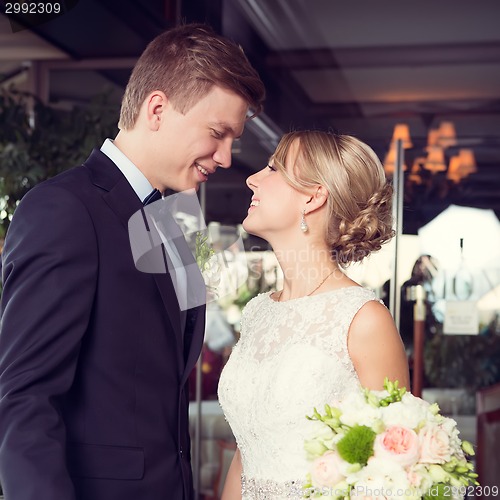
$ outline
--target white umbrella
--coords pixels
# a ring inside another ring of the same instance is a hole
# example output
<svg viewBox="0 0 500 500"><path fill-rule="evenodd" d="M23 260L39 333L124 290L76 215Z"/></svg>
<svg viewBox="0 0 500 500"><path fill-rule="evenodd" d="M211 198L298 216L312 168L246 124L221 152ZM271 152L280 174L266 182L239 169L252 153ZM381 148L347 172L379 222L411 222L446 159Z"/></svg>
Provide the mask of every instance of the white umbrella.
<svg viewBox="0 0 500 500"><path fill-rule="evenodd" d="M393 278L394 252L395 238L383 246L380 250L371 254L360 262L352 264L346 269L346 273L350 278L359 283L370 288L376 289L382 287L387 280ZM398 262L398 268L397 283L400 285L405 281L410 278L413 266L419 256L418 239L417 235L401 235L399 243L400 248Z"/></svg>
<svg viewBox="0 0 500 500"><path fill-rule="evenodd" d="M463 239L463 254L464 264L471 270L500 268L500 223L495 213L491 210L451 205L418 231L421 253L430 255L438 259L440 266L444 269L450 269L457 270L461 264L462 253L459 240Z"/></svg>

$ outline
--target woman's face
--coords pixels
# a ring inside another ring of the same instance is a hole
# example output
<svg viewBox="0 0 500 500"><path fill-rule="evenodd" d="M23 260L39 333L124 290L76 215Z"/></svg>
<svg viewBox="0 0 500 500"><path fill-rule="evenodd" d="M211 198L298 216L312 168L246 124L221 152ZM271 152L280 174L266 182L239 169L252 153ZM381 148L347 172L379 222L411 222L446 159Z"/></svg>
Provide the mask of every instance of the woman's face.
<svg viewBox="0 0 500 500"><path fill-rule="evenodd" d="M272 156L269 165L246 179L247 185L253 192L247 217L243 220L243 226L246 231L270 241L275 235L296 234L300 231L301 212L305 208L304 195L292 187L286 180L282 173L274 168ZM299 143L296 139L291 145L287 154L285 164L288 174L293 176L294 166L298 151Z"/></svg>

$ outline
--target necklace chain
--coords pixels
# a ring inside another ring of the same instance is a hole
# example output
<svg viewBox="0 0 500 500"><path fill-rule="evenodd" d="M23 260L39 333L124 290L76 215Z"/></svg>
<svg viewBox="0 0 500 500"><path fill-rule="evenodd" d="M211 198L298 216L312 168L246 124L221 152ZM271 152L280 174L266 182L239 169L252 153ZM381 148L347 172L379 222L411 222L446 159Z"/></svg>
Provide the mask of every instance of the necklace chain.
<svg viewBox="0 0 500 500"><path fill-rule="evenodd" d="M333 275L336 269L333 269L314 289L310 292L305 295L305 296L309 296L311 295L321 287L326 281L329 277ZM284 290L281 290L278 297L277 301L280 302L281 302L281 298L283 291Z"/></svg>

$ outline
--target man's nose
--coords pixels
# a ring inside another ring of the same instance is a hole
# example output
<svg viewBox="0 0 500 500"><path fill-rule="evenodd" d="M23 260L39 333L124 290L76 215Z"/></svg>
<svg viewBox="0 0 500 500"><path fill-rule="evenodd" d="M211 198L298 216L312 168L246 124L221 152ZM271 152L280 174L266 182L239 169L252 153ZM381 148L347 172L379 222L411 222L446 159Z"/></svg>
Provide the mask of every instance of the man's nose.
<svg viewBox="0 0 500 500"><path fill-rule="evenodd" d="M218 164L219 167L226 168L231 168L232 152L232 146L233 140L222 141L222 142L213 157L214 161Z"/></svg>

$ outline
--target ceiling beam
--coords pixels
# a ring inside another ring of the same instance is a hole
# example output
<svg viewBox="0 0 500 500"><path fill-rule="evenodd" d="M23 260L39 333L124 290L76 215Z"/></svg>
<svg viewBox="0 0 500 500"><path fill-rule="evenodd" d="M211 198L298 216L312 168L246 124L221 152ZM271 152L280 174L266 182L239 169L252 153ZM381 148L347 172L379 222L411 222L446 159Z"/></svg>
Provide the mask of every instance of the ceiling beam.
<svg viewBox="0 0 500 500"><path fill-rule="evenodd" d="M271 68L283 68L289 70L320 69L370 67L403 67L419 65L432 66L436 65L440 66L461 63L500 63L500 42L485 42L473 44L395 46L351 48L323 48L288 50L270 52L266 58L266 64Z"/></svg>

